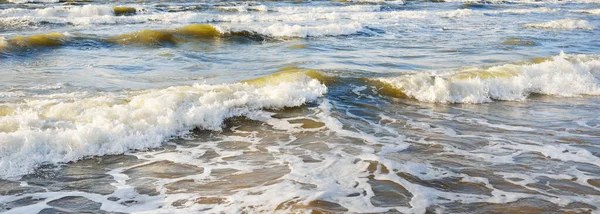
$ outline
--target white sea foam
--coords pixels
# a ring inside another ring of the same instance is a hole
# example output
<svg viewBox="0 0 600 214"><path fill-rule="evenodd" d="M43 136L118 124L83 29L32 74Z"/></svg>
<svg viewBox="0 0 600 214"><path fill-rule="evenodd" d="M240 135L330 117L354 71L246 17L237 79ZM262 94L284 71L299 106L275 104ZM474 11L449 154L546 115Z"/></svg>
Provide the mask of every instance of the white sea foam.
<svg viewBox="0 0 600 214"><path fill-rule="evenodd" d="M563 19L559 20L554 20L547 22L540 23L526 24L525 27L537 28L554 29L574 30L578 29L589 30L593 30L595 27L587 21L585 20L566 19Z"/></svg>
<svg viewBox="0 0 600 214"><path fill-rule="evenodd" d="M131 96L107 95L84 99L67 100L47 98L28 101L14 108L12 113L0 118L0 124L4 127L0 132L0 173L3 178L28 173L37 166L43 163L52 163L73 161L89 155L100 155L121 153L134 149L143 149L160 146L164 140L197 127L210 130L219 130L224 120L231 117L247 115L265 108L280 108L301 105L317 98L326 92L326 87L314 79L301 75L291 80L264 86L255 86L242 83L211 85L201 84L143 91Z"/></svg>
<svg viewBox="0 0 600 214"><path fill-rule="evenodd" d="M469 70L457 73L447 74L418 74L389 78L380 78L379 81L386 83L410 97L425 102L454 103L476 103L489 102L495 99L500 100L524 100L532 93L561 96L600 95L600 57L593 55L570 55L562 53L542 63L529 65L515 65L511 64L493 67L482 70Z"/></svg>

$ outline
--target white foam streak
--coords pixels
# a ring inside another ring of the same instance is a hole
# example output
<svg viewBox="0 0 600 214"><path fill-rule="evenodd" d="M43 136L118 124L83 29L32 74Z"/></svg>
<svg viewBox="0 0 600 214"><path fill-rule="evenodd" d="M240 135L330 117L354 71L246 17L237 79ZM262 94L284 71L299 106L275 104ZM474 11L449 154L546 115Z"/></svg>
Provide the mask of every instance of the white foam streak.
<svg viewBox="0 0 600 214"><path fill-rule="evenodd" d="M219 130L225 119L232 117L255 113L263 108L279 108L297 106L316 99L326 92L326 87L316 80L303 76L296 81L258 87L240 83L232 84L182 86L156 90L149 90L128 98L116 95L107 95L86 99L79 99L74 101L55 99L29 101L19 106L12 115L0 117L0 125L9 126L10 131L0 132L0 176L4 178L26 174L42 163L53 163L73 161L89 155L101 155L122 153L134 149L144 149L160 146L163 141L171 137L176 136L196 127L211 130Z"/></svg>

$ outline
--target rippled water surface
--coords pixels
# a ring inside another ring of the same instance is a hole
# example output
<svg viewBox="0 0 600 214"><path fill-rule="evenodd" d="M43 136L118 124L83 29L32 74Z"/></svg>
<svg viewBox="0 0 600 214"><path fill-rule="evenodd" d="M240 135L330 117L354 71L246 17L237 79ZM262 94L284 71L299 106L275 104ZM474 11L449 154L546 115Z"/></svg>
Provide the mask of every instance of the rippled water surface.
<svg viewBox="0 0 600 214"><path fill-rule="evenodd" d="M600 17L599 0L420 1L127 1L0 0L0 213L421 213L600 213Z"/></svg>

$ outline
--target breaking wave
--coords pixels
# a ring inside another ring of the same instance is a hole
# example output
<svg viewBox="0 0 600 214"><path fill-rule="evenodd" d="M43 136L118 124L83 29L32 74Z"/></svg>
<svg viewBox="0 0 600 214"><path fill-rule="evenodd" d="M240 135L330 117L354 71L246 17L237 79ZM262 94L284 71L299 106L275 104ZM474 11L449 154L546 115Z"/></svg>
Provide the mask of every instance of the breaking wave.
<svg viewBox="0 0 600 214"><path fill-rule="evenodd" d="M389 78L372 79L383 83L383 93L388 94L413 98L423 102L442 103L479 103L490 102L494 100L522 101L532 94L542 94L568 97L586 95L600 95L600 56L592 55L572 55L563 53L536 64L510 64L482 69L468 69L447 74L418 74Z"/></svg>
<svg viewBox="0 0 600 214"><path fill-rule="evenodd" d="M192 129L220 130L223 123L228 118L255 114L266 108L271 109L298 106L313 101L326 93L327 87L317 80L308 76L321 77L317 71L297 70L289 70L282 73L240 83L211 85L201 84L135 92L127 95L119 94L109 94L88 98L61 99L54 97L0 106L0 143L0 177L18 176L28 173L41 164L73 161L91 155L119 154L132 150L158 147L167 139L183 134Z"/></svg>

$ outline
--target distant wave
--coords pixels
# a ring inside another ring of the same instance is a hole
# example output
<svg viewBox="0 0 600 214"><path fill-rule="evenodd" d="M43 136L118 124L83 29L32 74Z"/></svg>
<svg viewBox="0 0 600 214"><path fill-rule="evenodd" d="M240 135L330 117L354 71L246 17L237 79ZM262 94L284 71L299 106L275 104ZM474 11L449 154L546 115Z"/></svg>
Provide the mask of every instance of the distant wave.
<svg viewBox="0 0 600 214"><path fill-rule="evenodd" d="M86 5L84 6L57 6L40 9L32 9L12 8L0 10L0 26L7 28L30 27L50 24L61 25L74 25L79 26L125 24L158 23L173 23L182 24L218 22L241 23L248 23L269 22L273 23L292 22L307 22L336 21L331 25L343 21L353 21L362 23L384 19L397 19L401 18L420 19L430 18L434 19L461 18L477 14L470 9L462 9L442 11L424 11L420 10L410 11L381 11L381 5L356 5L341 7L306 8L298 7L285 7L261 8L261 10L273 11L278 13L267 13L263 12L253 13L242 12L236 13L216 13L192 11L181 11L167 12L144 6L136 6L137 8L130 6ZM234 7L237 12L247 10L256 6L240 6Z"/></svg>
<svg viewBox="0 0 600 214"><path fill-rule="evenodd" d="M0 51L12 51L31 48L44 47L62 46L70 44L72 41L85 39L108 43L113 43L125 45L161 45L182 43L192 40L215 38L227 38L242 37L255 40L264 40L268 38L311 37L350 35L365 30L361 24L355 22L347 24L329 24L317 26L292 25L284 24L275 24L265 27L248 27L247 30L241 30L224 29L217 26L206 24L194 24L172 29L148 29L130 33L105 37L101 37L86 35L74 35L67 32L63 33L53 32L42 34L23 36L15 36L11 38L0 38Z"/></svg>

